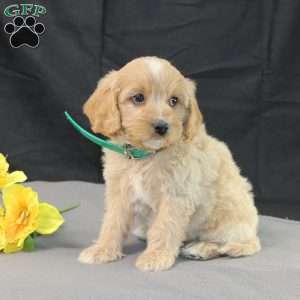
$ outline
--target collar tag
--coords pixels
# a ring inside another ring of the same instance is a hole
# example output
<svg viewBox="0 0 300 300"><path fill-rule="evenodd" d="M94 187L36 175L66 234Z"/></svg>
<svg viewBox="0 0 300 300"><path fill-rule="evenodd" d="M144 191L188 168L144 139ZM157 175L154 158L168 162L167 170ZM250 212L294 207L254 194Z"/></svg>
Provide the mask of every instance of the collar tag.
<svg viewBox="0 0 300 300"><path fill-rule="evenodd" d="M133 149L132 145L128 144L124 144L124 155L129 159L133 159L134 157L132 154L131 150Z"/></svg>

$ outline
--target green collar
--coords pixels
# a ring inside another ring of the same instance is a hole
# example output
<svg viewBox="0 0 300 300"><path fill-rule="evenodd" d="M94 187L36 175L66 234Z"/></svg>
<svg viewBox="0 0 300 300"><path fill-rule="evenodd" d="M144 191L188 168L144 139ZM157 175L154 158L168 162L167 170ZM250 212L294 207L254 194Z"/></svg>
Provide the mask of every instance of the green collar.
<svg viewBox="0 0 300 300"><path fill-rule="evenodd" d="M107 139L104 139L100 138L89 132L83 128L71 117L69 113L65 111L64 113L67 119L77 131L78 131L85 137L97 145L111 150L124 155L128 158L130 159L134 158L135 159L143 159L148 157L154 154L154 152L150 152L135 148L131 145L129 144L125 144L122 146L113 143Z"/></svg>

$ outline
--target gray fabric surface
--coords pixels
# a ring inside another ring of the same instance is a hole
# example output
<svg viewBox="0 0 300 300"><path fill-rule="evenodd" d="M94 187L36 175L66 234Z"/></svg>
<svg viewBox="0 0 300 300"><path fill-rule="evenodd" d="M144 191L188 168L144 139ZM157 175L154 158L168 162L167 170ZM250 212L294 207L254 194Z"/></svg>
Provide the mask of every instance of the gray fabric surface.
<svg viewBox="0 0 300 300"><path fill-rule="evenodd" d="M55 235L45 238L38 238L38 249L31 253L21 253L10 255L0 255L0 300L30 299L34 300L61 299L83 300L96 299L217 299L282 299L287 300L300 299L300 222L284 220L265 216L261 217L260 235L262 240L262 252L252 257L233 259L221 258L204 262L179 259L174 268L167 272L155 273L143 273L134 268L134 263L137 256L146 245L132 237L125 247L126 257L120 261L104 265L83 265L77 262L77 257L81 249L89 245L97 235L103 210L103 185L78 182L50 183L41 182L28 183L39 192L41 199L61 207L80 202L81 207L65 215L66 223Z"/></svg>

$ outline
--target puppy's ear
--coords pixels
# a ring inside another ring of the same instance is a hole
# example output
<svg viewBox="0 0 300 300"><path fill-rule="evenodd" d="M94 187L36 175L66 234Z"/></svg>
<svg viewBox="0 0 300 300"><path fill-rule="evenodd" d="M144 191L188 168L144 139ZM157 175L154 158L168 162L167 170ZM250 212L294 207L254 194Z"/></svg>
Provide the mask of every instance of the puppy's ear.
<svg viewBox="0 0 300 300"><path fill-rule="evenodd" d="M198 106L198 104L196 98L196 85L193 81L189 79L185 79L186 81L187 90L189 99L188 106L188 114L187 119L185 123L184 133L185 139L186 141L190 141L196 136L200 129L200 126L203 122L203 118Z"/></svg>
<svg viewBox="0 0 300 300"><path fill-rule="evenodd" d="M86 102L83 107L84 114L88 117L91 125L92 131L96 133L100 133L106 136L110 137L114 135L119 131L121 127L120 120L120 114L117 101L118 95L118 91L116 87L117 71L112 71L100 80L96 89Z"/></svg>

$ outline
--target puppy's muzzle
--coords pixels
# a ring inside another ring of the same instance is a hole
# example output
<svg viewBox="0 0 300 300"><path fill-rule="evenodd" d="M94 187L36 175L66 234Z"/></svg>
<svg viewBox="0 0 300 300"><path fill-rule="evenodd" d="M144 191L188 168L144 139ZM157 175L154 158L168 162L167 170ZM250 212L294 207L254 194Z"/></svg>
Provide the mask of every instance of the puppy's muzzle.
<svg viewBox="0 0 300 300"><path fill-rule="evenodd" d="M166 135L169 129L169 124L166 122L162 120L159 120L155 122L154 121L153 125L155 132L156 133L162 136Z"/></svg>

